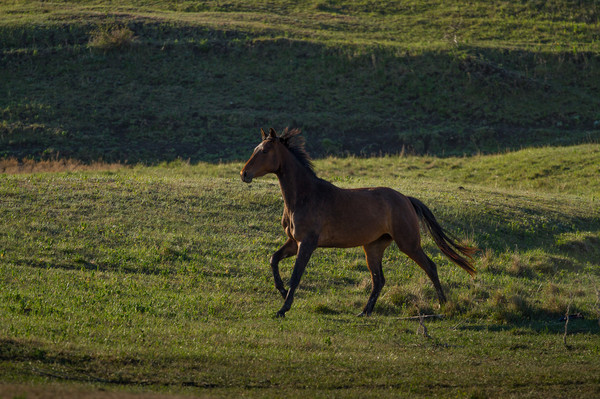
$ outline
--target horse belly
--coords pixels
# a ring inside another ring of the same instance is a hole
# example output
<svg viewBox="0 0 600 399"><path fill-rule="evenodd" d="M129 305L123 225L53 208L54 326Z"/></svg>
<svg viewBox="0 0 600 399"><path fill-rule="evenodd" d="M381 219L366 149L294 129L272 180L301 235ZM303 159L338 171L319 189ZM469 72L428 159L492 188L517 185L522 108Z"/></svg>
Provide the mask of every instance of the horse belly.
<svg viewBox="0 0 600 399"><path fill-rule="evenodd" d="M371 206L366 209L363 207L356 209L351 209L347 212L337 215L335 219L324 225L320 237L319 246L328 247L335 247L346 248L360 246L373 242L386 234L390 234L389 222L390 218L387 206L379 206L375 207Z"/></svg>
<svg viewBox="0 0 600 399"><path fill-rule="evenodd" d="M388 233L378 234L372 234L359 236L341 237L330 237L320 238L318 246L328 248L351 248L365 245L369 243L373 242L384 236Z"/></svg>

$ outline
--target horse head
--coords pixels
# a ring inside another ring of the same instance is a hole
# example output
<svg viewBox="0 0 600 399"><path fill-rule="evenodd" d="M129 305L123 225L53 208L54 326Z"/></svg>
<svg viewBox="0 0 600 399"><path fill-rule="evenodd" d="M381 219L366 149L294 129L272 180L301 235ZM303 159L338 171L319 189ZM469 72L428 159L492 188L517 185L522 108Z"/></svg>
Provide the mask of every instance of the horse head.
<svg viewBox="0 0 600 399"><path fill-rule="evenodd" d="M272 127L271 127L268 136L261 128L262 141L255 149L249 160L245 164L240 173L242 181L249 183L255 178L260 177L269 173L275 173L280 167L280 154L282 143L276 132Z"/></svg>

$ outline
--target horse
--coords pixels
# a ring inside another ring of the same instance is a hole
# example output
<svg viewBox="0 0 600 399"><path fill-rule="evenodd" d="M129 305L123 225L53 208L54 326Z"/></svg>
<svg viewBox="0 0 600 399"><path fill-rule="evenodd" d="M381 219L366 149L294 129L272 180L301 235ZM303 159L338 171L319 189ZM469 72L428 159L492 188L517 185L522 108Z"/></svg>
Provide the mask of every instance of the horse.
<svg viewBox="0 0 600 399"><path fill-rule="evenodd" d="M430 210L419 200L402 194L390 188L384 187L345 189L317 177L312 161L305 148L305 141L299 129L285 129L280 136L272 127L267 135L261 128L262 140L239 173L243 182L250 183L255 179L273 172L278 178L284 203L284 208L281 223L288 240L270 257L270 264L276 288L284 299L284 304L276 315L283 318L290 309L302 275L313 252L318 247L350 248L359 246L363 247L372 283L370 297L359 316L370 316L385 283L382 267L382 258L385 250L392 242L423 269L434 285L440 305L447 301L438 277L436 264L422 251L419 220L426 225L437 246L450 259L473 277L476 272L472 264L473 254L479 249L457 243L439 224ZM289 282L289 290L285 289L279 271L279 261L292 256L297 256Z"/></svg>

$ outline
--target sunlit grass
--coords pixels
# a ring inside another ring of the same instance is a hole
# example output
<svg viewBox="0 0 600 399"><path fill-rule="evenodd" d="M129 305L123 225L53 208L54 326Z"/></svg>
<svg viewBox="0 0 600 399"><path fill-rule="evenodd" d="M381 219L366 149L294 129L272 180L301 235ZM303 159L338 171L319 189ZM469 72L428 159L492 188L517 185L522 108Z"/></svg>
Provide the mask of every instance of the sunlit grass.
<svg viewBox="0 0 600 399"><path fill-rule="evenodd" d="M135 39L134 32L129 28L121 26L104 26L98 28L90 33L89 47L105 51L125 49L133 45Z"/></svg>
<svg viewBox="0 0 600 399"><path fill-rule="evenodd" d="M441 255L428 237L424 247L437 264L450 302L439 309L432 286L423 272L395 248L388 249L383 262L387 282L372 318L355 318L368 297L369 276L361 249L319 249L312 257L286 321L272 318L281 300L273 285L267 259L285 240L279 222L282 207L279 188L272 176L247 185L238 180L240 164L195 164L179 162L153 167L125 167L116 170L0 175L1 215L0 243L0 319L0 360L6 366L1 377L7 382L73 380L88 387L96 385L229 396L256 389L266 396L298 396L307 391L318 397L341 391L350 396L384 392L415 396L448 396L462 392L489 396L524 393L535 381L537 392L550 395L558 387L575 395L593 395L597 386L598 284L600 228L595 185L578 194L574 183L569 193L489 184L485 176L462 187L442 177L444 169L451 177L453 163L460 162L462 171L477 170L487 157L445 159L410 157L386 157L377 159L331 158L315 162L318 174L346 187L386 185L417 197L430 206L443 226L482 248L475 265L479 274L473 279ZM598 153L591 147L531 150L488 157L507 176L511 174L507 160L546 158L551 151L556 161L581 153L582 161ZM444 314L444 320L425 320L429 339L410 316L422 314ZM569 321L565 346L563 317L567 311L585 317ZM284 281L289 278L293 260L281 262ZM571 168L572 183L587 176ZM553 179L553 173L527 179ZM502 385L490 380L502 374ZM432 378L431 370L446 370ZM438 175L420 176L437 170Z"/></svg>

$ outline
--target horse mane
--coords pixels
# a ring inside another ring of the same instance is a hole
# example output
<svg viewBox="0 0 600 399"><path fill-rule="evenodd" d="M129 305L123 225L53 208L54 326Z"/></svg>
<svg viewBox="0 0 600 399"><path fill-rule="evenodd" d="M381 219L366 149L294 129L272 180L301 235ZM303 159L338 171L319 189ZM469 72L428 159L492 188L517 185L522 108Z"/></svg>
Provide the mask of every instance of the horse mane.
<svg viewBox="0 0 600 399"><path fill-rule="evenodd" d="M312 175L316 177L312 160L307 152L305 148L305 140L303 136L301 136L301 130L296 128L290 129L286 127L279 138L281 141L295 157L299 161L301 165L305 167Z"/></svg>

